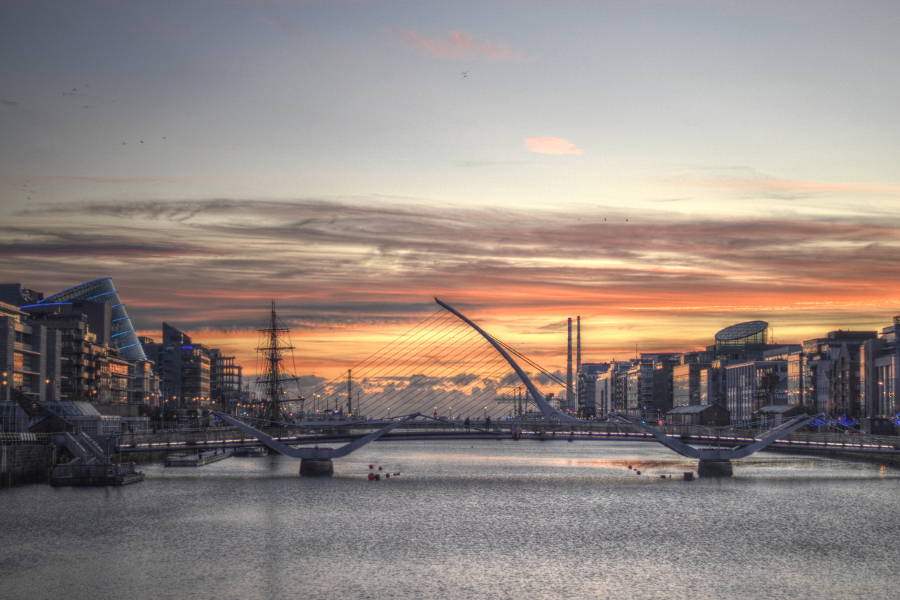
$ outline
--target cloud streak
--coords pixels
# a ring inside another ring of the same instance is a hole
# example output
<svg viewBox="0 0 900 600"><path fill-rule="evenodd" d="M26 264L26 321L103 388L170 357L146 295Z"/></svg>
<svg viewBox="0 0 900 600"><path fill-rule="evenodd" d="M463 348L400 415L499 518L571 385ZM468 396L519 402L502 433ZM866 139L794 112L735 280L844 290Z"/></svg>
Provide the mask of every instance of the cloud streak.
<svg viewBox="0 0 900 600"><path fill-rule="evenodd" d="M730 169L711 169L690 173L668 182L684 186L716 189L780 192L900 192L900 185L879 185L831 182L823 182L796 180L768 175L749 168L732 168Z"/></svg>
<svg viewBox="0 0 900 600"><path fill-rule="evenodd" d="M492 61L523 61L527 58L522 51L512 48L504 42L482 41L477 40L467 33L459 31L451 31L444 39L430 39L423 37L413 30L392 29L391 33L402 41L409 47L417 49L429 55L442 58L465 59L482 59Z"/></svg>

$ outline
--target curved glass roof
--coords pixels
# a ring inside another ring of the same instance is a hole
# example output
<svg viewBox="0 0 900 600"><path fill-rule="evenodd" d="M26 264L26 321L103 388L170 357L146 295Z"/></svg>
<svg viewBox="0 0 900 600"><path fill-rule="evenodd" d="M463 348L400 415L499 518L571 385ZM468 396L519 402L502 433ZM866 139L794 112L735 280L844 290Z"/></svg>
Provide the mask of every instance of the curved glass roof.
<svg viewBox="0 0 900 600"><path fill-rule="evenodd" d="M113 284L111 278L107 277L82 284L51 296L36 304L68 303L74 301L84 301L104 303L110 306L112 310L112 319L110 337L110 344L119 350L120 356L127 359L136 360L146 360L147 358L140 343L137 338L136 332Z"/></svg>
<svg viewBox="0 0 900 600"><path fill-rule="evenodd" d="M716 341L733 341L748 337L761 333L768 327L768 323L764 321L750 321L733 325L718 332L715 336Z"/></svg>

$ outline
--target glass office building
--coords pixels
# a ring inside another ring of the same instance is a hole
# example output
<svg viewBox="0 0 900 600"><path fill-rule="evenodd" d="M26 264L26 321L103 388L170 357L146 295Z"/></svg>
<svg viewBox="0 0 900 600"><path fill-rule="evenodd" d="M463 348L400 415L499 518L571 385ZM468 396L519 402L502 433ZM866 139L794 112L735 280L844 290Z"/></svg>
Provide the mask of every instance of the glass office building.
<svg viewBox="0 0 900 600"><path fill-rule="evenodd" d="M33 306L57 304L65 304L79 301L88 302L104 303L110 306L112 318L110 333L110 346L117 348L121 357L132 360L147 360L146 356L123 304L120 299L111 279L107 277L82 284L44 299Z"/></svg>

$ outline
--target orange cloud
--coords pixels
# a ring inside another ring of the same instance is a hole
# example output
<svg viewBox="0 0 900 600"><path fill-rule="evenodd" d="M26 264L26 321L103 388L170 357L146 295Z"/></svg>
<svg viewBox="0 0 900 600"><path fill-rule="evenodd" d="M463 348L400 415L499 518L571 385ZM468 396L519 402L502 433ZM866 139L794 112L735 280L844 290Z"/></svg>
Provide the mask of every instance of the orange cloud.
<svg viewBox="0 0 900 600"><path fill-rule="evenodd" d="M575 155L582 155L583 151L570 142L563 139L545 136L538 136L526 139L524 144L529 151L544 154L562 155L564 154Z"/></svg>
<svg viewBox="0 0 900 600"><path fill-rule="evenodd" d="M576 212L427 207L404 207L316 201L277 202L218 200L188 202L78 203L39 207L0 224L0 268L6 279L49 294L103 276L112 276L135 325L155 338L163 320L191 334L195 340L237 356L247 378L255 372L257 336L273 298L293 337L297 373L336 377L438 310L431 298L435 295L459 309L491 333L551 370L565 368L566 317L582 316L585 361L633 356L636 344L641 352L698 349L710 344L715 332L738 321L767 320L778 332L778 341L797 343L839 329L877 330L888 325L900 306L900 295L891 283L900 278L900 230L895 219L821 219L760 215L755 218L718 219L628 209L628 217L606 206L587 207Z"/></svg>
<svg viewBox="0 0 900 600"><path fill-rule="evenodd" d="M396 28L392 33L410 45L437 57L469 59L479 58L497 61L507 60L518 61L526 60L523 52L511 48L503 42L477 41L467 33L456 31L451 31L447 39L427 39L422 37L414 31L402 31Z"/></svg>

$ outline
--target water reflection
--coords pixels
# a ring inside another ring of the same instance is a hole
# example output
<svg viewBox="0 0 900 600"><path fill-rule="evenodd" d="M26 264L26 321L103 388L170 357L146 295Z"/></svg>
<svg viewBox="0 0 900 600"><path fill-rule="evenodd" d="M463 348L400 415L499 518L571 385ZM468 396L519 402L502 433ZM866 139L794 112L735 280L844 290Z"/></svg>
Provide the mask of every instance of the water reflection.
<svg viewBox="0 0 900 600"><path fill-rule="evenodd" d="M378 443L335 463L334 478L300 479L298 461L272 455L262 458L233 458L197 469L169 469L149 464L146 482L124 488L78 489L29 486L1 493L7 513L0 535L0 561L4 575L4 598L309 598L547 598L568 597L747 598L890 597L894 590L892 572L900 556L894 540L900 532L900 522L893 509L900 482L897 471L878 465L790 455L759 454L735 463L735 478L687 483L675 477L697 465L653 444L620 442L541 443L488 441L477 445L461 443ZM402 476L369 483L369 463Z"/></svg>

